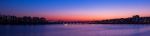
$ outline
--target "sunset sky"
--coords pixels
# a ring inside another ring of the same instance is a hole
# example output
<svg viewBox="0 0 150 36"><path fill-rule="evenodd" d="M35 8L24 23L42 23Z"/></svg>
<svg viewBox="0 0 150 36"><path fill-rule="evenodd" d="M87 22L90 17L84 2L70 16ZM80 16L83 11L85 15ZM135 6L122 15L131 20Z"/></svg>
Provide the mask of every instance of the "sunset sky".
<svg viewBox="0 0 150 36"><path fill-rule="evenodd" d="M130 17L137 14L141 16L150 16L150 0L0 0L0 13L2 14L9 15L24 16L32 16L45 17L50 20L101 20L106 19L121 18L125 18Z"/></svg>

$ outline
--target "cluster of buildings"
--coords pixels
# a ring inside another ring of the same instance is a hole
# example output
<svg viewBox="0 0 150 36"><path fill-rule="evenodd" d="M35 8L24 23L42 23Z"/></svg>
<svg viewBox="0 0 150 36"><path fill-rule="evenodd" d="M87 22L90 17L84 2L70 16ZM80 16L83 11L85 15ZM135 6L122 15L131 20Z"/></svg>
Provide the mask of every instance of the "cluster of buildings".
<svg viewBox="0 0 150 36"><path fill-rule="evenodd" d="M22 25L30 25L30 24L32 25L43 24L41 25L46 24L81 24L86 23L88 22L80 21L52 21L45 19L47 18L41 17L36 17L26 16L20 17L7 15L0 15L0 25L4 25L2 24L6 25L4 24L15 25L15 24L19 25L17 24Z"/></svg>
<svg viewBox="0 0 150 36"><path fill-rule="evenodd" d="M52 21L54 22L46 20L46 18L42 17L36 17L26 16L20 17L14 16L4 15L0 15L0 24L11 24L9 25L14 24L86 24L84 23L88 24L86 23L91 24L150 24L150 17L140 17L139 15L135 15L131 17L127 18L111 19L105 20L97 21L93 21L95 22L91 21L67 21L69 22L65 21Z"/></svg>
<svg viewBox="0 0 150 36"><path fill-rule="evenodd" d="M45 18L41 17L36 17L26 16L20 17L14 16L4 15L0 15L0 24L37 24L48 23L48 22Z"/></svg>
<svg viewBox="0 0 150 36"><path fill-rule="evenodd" d="M99 21L95 21L96 24L150 24L150 17L140 17L139 15L135 15L133 16L128 18L124 18L114 19L105 20Z"/></svg>

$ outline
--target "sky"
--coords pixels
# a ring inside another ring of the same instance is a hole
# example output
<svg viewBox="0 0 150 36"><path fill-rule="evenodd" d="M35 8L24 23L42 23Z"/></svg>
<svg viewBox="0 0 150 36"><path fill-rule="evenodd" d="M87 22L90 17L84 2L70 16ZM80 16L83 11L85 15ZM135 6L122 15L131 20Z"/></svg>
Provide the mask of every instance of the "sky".
<svg viewBox="0 0 150 36"><path fill-rule="evenodd" d="M44 17L50 20L102 20L106 19L121 18L125 18L130 17L134 15L146 16L150 16L150 9L149 11L150 7L149 8L150 4L150 0L0 0L0 14L10 15L21 16L31 16Z"/></svg>

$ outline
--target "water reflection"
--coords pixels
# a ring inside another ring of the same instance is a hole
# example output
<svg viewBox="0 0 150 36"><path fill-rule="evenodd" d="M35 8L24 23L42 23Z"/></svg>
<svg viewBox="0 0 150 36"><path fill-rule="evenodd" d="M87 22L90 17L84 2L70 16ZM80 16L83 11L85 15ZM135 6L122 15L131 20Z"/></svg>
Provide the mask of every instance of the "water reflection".
<svg viewBox="0 0 150 36"><path fill-rule="evenodd" d="M0 31L2 34L2 36L144 36L142 35L146 36L149 36L150 34L149 35L150 31L150 25L114 25L106 24L108 25L100 24L64 24L60 25L60 24L58 25L31 25L33 26L29 25L24 26L22 25L12 25L14 26L10 25L12 26L1 25L0 27Z"/></svg>

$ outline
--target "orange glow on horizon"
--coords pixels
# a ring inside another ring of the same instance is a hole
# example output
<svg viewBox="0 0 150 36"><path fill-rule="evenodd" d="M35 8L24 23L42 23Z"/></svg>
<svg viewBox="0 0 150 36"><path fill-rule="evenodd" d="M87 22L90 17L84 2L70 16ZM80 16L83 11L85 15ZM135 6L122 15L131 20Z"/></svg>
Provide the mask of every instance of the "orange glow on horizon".
<svg viewBox="0 0 150 36"><path fill-rule="evenodd" d="M101 18L100 17L88 16L54 16L52 17L46 17L50 20L58 20L71 21L85 21L96 20L100 20Z"/></svg>
<svg viewBox="0 0 150 36"><path fill-rule="evenodd" d="M53 16L49 17L51 16L47 17L45 17L49 20L58 20L71 21L87 21L100 20L110 19L121 18L127 18L132 16L120 16L112 15L108 15L106 16Z"/></svg>

